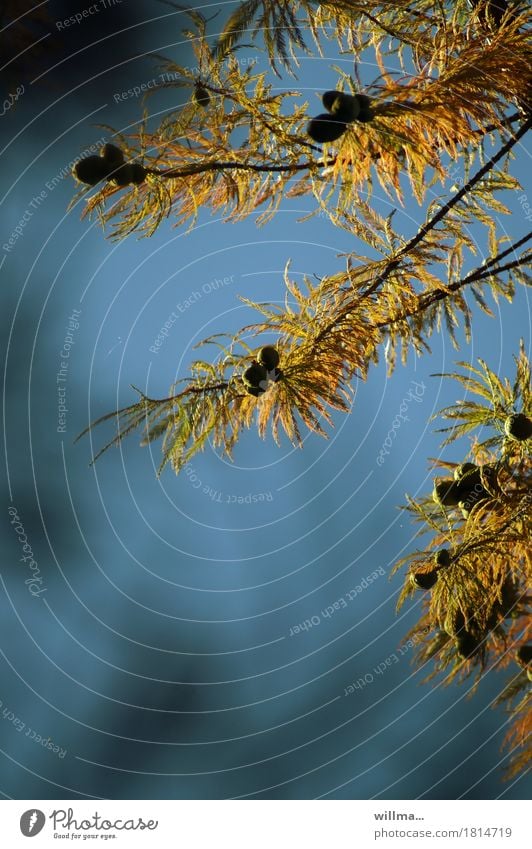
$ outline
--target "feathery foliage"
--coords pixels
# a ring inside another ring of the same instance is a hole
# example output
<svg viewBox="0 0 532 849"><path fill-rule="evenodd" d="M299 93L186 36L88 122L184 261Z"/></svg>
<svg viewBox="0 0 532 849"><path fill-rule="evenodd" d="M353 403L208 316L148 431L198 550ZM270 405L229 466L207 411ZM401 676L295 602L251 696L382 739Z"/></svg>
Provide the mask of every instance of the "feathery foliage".
<svg viewBox="0 0 532 849"><path fill-rule="evenodd" d="M107 128L129 162L143 163L142 179L124 186L109 178L90 191L83 215L96 215L114 239L136 232L150 237L165 219L193 227L201 210L210 209L233 223L253 214L260 225L272 219L284 198L310 196L313 210L366 245L363 253L345 253L342 267L319 279L292 280L286 263L284 304L244 301L250 311L250 323L235 334L217 333L199 344L213 347L217 355L194 361L189 375L174 383L167 398L151 399L140 392L138 401L93 423L116 422L116 433L100 452L140 429L143 444L162 439L162 469L169 463L177 473L209 441L230 459L243 428L256 426L261 437L269 430L278 442L283 431L295 445L302 445L304 428L326 436L334 411L350 412L353 379L365 379L383 351L390 372L412 352L428 351L432 333L444 330L457 348L458 327L470 338L473 304L490 316L490 298L512 300L517 285L528 285L532 232L519 234L512 243L499 226L497 217L508 212L499 193L521 187L510 171L514 150L531 127L530 6L516 1L502 14L485 2L438 3L428 0L369 3L343 0L243 0L228 18L215 42L208 35L208 20L199 12L170 3L191 22L184 33L195 56L196 71L159 56L171 88L183 89L188 100L153 128L147 110L135 132L125 136ZM472 441L470 470L461 469L463 458L438 463L454 481L435 488L436 496L407 503L423 534L432 533L431 545L396 564L410 566L399 605L422 586L433 588L413 633L418 641L418 662L436 661L429 678L444 672L448 681L483 672L488 666L512 666L515 675L501 697L514 717L507 743L517 750L509 774L522 770L531 754L525 743L531 717L525 692L531 668L514 652L530 638L527 587L530 583L530 439L514 438L532 415L529 362L521 348L514 385L502 381L483 363L454 378L484 403L465 400L441 413L450 423L444 446L482 426L490 428L487 439ZM280 90L270 75L296 74L300 52L323 52L331 46L353 59L353 75L337 67L337 91L370 97L369 119L349 122L337 141L319 147L305 130L312 111L296 89ZM399 206L407 192L419 203L421 223L414 235L398 231L392 214L380 216L371 201L374 182ZM279 371L262 386L246 383L247 369L256 367L263 344L274 345L280 356ZM242 67L236 55L250 38L266 59ZM361 84L358 65L369 56L379 74L367 87ZM483 225L486 243L479 248L470 236L471 224ZM447 192L448 174L463 174L463 183Z"/></svg>
<svg viewBox="0 0 532 849"><path fill-rule="evenodd" d="M521 344L514 382L502 381L481 359L479 368L459 362L466 373L446 375L458 381L467 394L467 399L441 411L439 416L453 423L442 429L447 432L443 445L451 445L466 434L472 434L469 456L433 464L445 471L447 480L459 478L462 482L462 501L450 498L442 505L431 493L419 500L409 499L406 509L420 526L416 536L431 536L427 547L403 558L395 565L393 572L406 565L408 569L398 603L398 609L425 584L420 575L436 575L436 580L422 602L422 611L418 622L406 638L415 638L417 646L415 662L422 666L435 661L426 681L442 674L444 683L476 674L472 693L487 668L508 668L512 677L497 702L507 704L512 724L506 736L506 743L516 750L506 774L511 777L525 766L530 757L529 735L532 718L529 681L532 677L532 662L524 662L518 655L519 648L528 644L532 637L530 614L532 571L532 396L530 381L530 363ZM512 415L526 416L530 424L530 438L521 440L507 436L505 426ZM442 549L450 553L439 568L436 557ZM465 461L474 467L460 477Z"/></svg>

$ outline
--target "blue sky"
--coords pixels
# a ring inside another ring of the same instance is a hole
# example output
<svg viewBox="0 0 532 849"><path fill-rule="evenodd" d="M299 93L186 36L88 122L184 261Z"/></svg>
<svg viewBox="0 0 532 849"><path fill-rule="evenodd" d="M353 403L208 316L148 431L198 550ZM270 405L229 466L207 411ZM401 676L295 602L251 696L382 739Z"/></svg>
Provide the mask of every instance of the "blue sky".
<svg viewBox="0 0 532 849"><path fill-rule="evenodd" d="M209 445L178 478L168 469L158 479L159 444L141 450L135 435L90 467L91 442L73 440L90 419L133 401L132 383L158 398L186 371L201 337L248 324L252 315L237 296L269 301L284 298L283 270L290 257L292 278L331 273L343 267L342 253L362 246L322 218L296 223L309 207L309 199L286 201L272 222L259 229L252 218L230 225L204 212L190 233L165 221L152 238L109 242L97 224L79 220L80 207L66 213L75 185L68 176L50 190L45 185L103 132L95 121L121 129L139 118L140 100L115 104L113 94L157 75L157 68L145 57L108 70L79 89L68 88L68 61L62 69L64 90L46 89L21 101L9 119L9 143L2 156L5 189L2 243L29 208L32 212L20 238L2 265L4 308L11 336L6 364L6 440L8 480L4 501L16 504L46 578L47 592L38 605L21 580L17 542L8 526L2 578L7 612L0 627L8 709L44 737L51 736L69 752L61 760L21 734L6 733L4 747L8 794L17 798L109 796L128 798L309 798L326 795L332 798L458 798L527 797L523 782L501 786L499 762L505 717L488 706L501 685L501 676L489 675L474 698L466 701L467 688L418 686L423 674L410 665L412 652L398 655L399 642L418 616L415 604L394 615L401 578L387 579L392 564L416 545L411 524L397 509L407 492L416 496L432 488L428 458L440 456L439 439L429 417L461 396L457 384L430 375L453 370L453 361L483 358L501 375L511 375L520 337L530 339L530 300L522 289L511 305L500 301L491 320L474 308L473 339L456 353L445 333L432 337L432 353L410 359L388 379L383 362L371 369L367 383L357 382L351 415L335 415L329 441L308 433L302 450L245 432L231 464ZM299 88L313 115L322 110L316 94L335 86L334 57L302 59L300 79L279 81L280 88ZM57 433L57 372L72 310L81 310L68 366L66 433ZM141 26L136 36L147 51L168 53L180 26L169 18ZM529 227L518 193L506 193L511 215L500 218L501 230L518 239ZM382 467L375 461L405 397L408 414ZM412 233L423 213L408 197L393 223ZM529 152L523 142L512 169L531 198ZM322 613L376 572L376 578L328 617ZM149 349L174 311L179 316L157 354ZM188 92L180 88L156 101L183 104ZM354 695L344 696L346 686L366 676L374 678ZM374 202L389 210L389 201L375 185ZM314 618L320 623L290 636L292 628ZM373 79L376 68L363 64L364 79ZM464 458L448 448L442 456L454 461ZM411 397L414 386L423 386L420 403ZM94 433L96 449L110 431ZM482 253L484 233L472 228ZM34 210L31 199L43 191L42 203Z"/></svg>

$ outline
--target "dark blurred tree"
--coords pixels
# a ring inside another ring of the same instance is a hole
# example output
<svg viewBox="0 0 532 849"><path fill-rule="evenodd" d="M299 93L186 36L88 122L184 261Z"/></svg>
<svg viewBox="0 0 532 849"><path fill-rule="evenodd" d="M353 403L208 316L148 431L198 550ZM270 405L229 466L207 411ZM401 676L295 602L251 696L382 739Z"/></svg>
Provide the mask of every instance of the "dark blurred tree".
<svg viewBox="0 0 532 849"><path fill-rule="evenodd" d="M144 443L163 437L163 461L178 471L210 440L230 456L242 429L256 421L262 436L270 425L276 441L282 428L295 444L302 444L302 425L323 435L332 410L350 411L353 377L364 379L383 350L391 373L398 353L404 363L410 351L423 352L433 331L445 328L456 348L455 330L462 324L469 339L472 315L466 293L489 315L486 296L513 298L516 284L526 284L531 233L523 233L512 243L500 232L497 216L508 211L496 194L520 185L509 171L513 150L531 126L530 8L519 3L420 0L391 2L248 0L237 5L213 46L208 39L206 18L189 9L190 27L185 33L196 56L197 72L163 59L168 87L188 87L191 101L150 130L148 114L135 135L114 134L115 148L102 151L102 161L78 164L77 177L100 188L87 201L85 214L97 214L119 239L134 231L150 236L168 215L192 227L200 210L209 207L235 222L263 207L258 223L269 221L284 197L313 196L317 213L367 244L373 257L350 253L342 270L298 286L285 271L286 306L248 303L261 317L235 335L220 334L202 342L218 345L218 358L193 362L190 376L176 383L166 399L145 398L98 421L117 419L118 432L109 445L142 428ZM480 423L498 426L500 435L484 445L473 443L470 467L456 471L464 480L440 481L433 501L411 502L410 509L435 533L429 559L426 551L414 554L402 600L417 587L434 588L416 632L422 662L435 656L451 678L513 658L519 642L521 667L509 696L520 694L526 682L525 588L530 577L530 439L515 437L510 427L525 428L531 414L528 362L521 351L514 389L484 368L485 389L471 377L461 379L491 405L481 410L468 402L444 414L464 421L454 435ZM236 60L243 38L262 39L271 70L278 76L295 73L298 51L321 51L325 44L354 57L353 77L338 69L337 92L324 93L324 112L311 121L296 91L275 92L266 72ZM401 233L371 205L374 180L393 202L401 203L406 182L420 206L421 224L413 236ZM362 53L379 66L379 76L363 89L357 69ZM426 204L427 193L454 174L463 176L462 185ZM475 223L485 226L485 259L477 265L470 229ZM523 741L527 723L522 703L513 732L517 745ZM515 759L515 770L524 765L526 754ZM256 335L256 349L244 341Z"/></svg>
<svg viewBox="0 0 532 849"><path fill-rule="evenodd" d="M45 58L57 44L56 36L52 32L53 25L47 5L33 0L4 0L0 5L0 56L1 82L0 89L2 98L18 89L20 94L24 93L24 86L29 83L32 76L38 74L45 66Z"/></svg>

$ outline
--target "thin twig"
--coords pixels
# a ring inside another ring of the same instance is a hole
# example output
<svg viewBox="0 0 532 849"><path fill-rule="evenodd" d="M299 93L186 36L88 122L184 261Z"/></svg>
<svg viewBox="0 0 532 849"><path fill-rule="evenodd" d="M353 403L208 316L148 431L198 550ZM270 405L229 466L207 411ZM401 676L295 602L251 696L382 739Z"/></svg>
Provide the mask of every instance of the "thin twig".
<svg viewBox="0 0 532 849"><path fill-rule="evenodd" d="M532 125L532 118L529 118L514 135L497 153L493 155L487 163L479 169L461 189L428 221L419 229L415 236L411 238L393 259L389 261L381 273L372 284L364 293L364 298L370 297L400 265L402 261L449 212L493 167L500 159L504 157L528 130ZM317 335L314 346L318 345L322 340L346 315L352 311L353 305L349 303L339 315Z"/></svg>
<svg viewBox="0 0 532 849"><path fill-rule="evenodd" d="M262 165L251 163L245 163L230 161L200 163L186 167L182 169L172 169L164 171L157 169L147 169L147 173L169 179L189 176L210 171L235 170L249 170L259 172L288 172L306 170L310 170L315 166L324 167L323 164L315 160L308 160L304 162L290 165L274 165L266 164ZM326 167L335 164L335 158L326 163Z"/></svg>
<svg viewBox="0 0 532 849"><path fill-rule="evenodd" d="M172 179L190 176L211 171L236 170L247 170L259 172L289 173L295 171L311 170L317 165L321 167L333 167L338 157L332 157L325 163L315 160L308 160L304 162L290 165L243 163L229 160L223 161L215 161L192 164L181 169L173 169L163 170L155 168L146 168L147 173L167 179ZM499 129L499 125L491 124L474 132L482 136L495 130ZM516 113L500 123L507 126L522 117L521 113ZM319 150L313 145L309 145L304 142L299 142L315 150Z"/></svg>
<svg viewBox="0 0 532 849"><path fill-rule="evenodd" d="M380 329L408 319L424 311L433 304L447 297L465 286L488 278L494 275L525 264L532 260L532 252L521 257L496 269L488 268L484 266L472 272L464 278L451 284L444 290L439 290L421 298L417 307L413 310L405 313L390 320L376 324L375 327ZM489 262L493 263L498 261L526 241L532 237L531 233Z"/></svg>

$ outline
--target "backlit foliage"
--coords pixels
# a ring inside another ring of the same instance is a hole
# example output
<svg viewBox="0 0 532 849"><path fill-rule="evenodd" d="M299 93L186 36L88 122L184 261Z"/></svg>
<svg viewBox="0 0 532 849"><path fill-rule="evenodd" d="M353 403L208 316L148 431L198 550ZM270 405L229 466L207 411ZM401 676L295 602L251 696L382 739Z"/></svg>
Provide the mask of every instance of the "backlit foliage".
<svg viewBox="0 0 532 849"><path fill-rule="evenodd" d="M504 740L514 752L507 770L508 777L512 777L529 762L531 753L530 736L532 720L529 679L526 665L519 661L516 650L532 641L530 611L532 576L532 439L520 441L506 437L504 426L509 415L522 412L532 419L532 399L529 362L521 346L514 383L503 381L481 360L479 369L460 362L467 373L448 375L460 382L468 398L441 411L439 416L451 421L443 446L455 446L453 461L438 460L435 464L448 479L460 464L470 461L480 467L484 495L463 516L461 507L438 505L430 494L419 500L410 499L406 508L420 526L417 535L430 538L425 548L407 556L396 564L394 571L408 564L405 583L398 602L399 609L408 598L419 594L411 575L432 572L436 552L446 548L451 556L450 564L440 569L432 590L423 597L419 621L406 638L415 638L417 646L416 664L431 669L425 681L440 675L445 684L474 675L473 692L482 676L490 668L508 669L511 676L497 703L507 705L510 727ZM460 653L460 633L471 633L470 647L474 651L468 659ZM465 458L454 443L466 434L471 434L470 450Z"/></svg>
<svg viewBox="0 0 532 849"><path fill-rule="evenodd" d="M148 109L132 135L108 132L129 158L148 168L144 182L124 188L105 182L84 197L84 215L96 215L113 239L133 232L149 237L166 218L191 228L205 208L234 223L251 215L262 225L274 215L284 198L311 197L313 211L359 240L364 249L343 255L340 269L295 283L286 264L284 303L247 303L251 322L235 334L217 334L199 344L206 352L161 400L145 397L93 423L114 422L117 431L102 451L138 430L145 444L162 439L162 463L178 471L209 442L230 458L243 428L256 426L261 437L269 431L277 442L283 432L296 445L302 445L305 428L326 437L334 411L350 412L354 379L366 379L372 365L384 354L391 374L398 360L429 349L431 334L443 330L456 348L458 328L470 338L473 306L491 315L490 298L512 300L516 286L528 284L531 233L518 234L512 243L497 220L508 211L499 194L521 188L511 172L513 153L531 126L530 4L511 2L504 14L494 13L490 0L445 2L422 0L370 3L347 0L246 0L238 5L213 40L201 12L189 10L185 35L194 54L195 71L160 56L169 86L183 93L184 105L169 111L159 126L152 126ZM530 584L530 441L510 440L503 431L508 415L522 411L532 417L529 364L521 349L515 385L504 383L484 365L458 377L467 392L479 395L483 404L465 400L441 414L453 423L444 445L480 427L490 428L471 443L469 459L482 467L478 484L483 495L470 507L444 508L429 497L407 505L425 534L432 533L429 545L405 559L410 569L399 604L416 592L410 573L432 571L434 551L449 549L451 562L441 569L415 630L419 663L436 662L430 677L443 673L447 682L495 666L508 667L514 674L503 696L513 719L507 745L515 749L510 775L527 763L527 670L515 664L516 648L530 639L527 588ZM306 133L307 123L319 110L292 87L304 51L321 55L332 50L353 61L352 75L337 66L337 90L371 97L372 121L353 121L336 143L316 146ZM250 394L241 378L264 344L277 346L282 374L259 395ZM397 207L407 195L419 202L419 224L414 233L396 230L393 213L383 218L371 202L375 182ZM237 53L251 42L263 57L243 67ZM364 87L358 75L361 63L374 64L379 75ZM466 660L459 633L466 628L474 653ZM464 456L437 464L451 477ZM485 243L472 240L471 226L481 224ZM290 85L280 91L282 75L287 74Z"/></svg>
<svg viewBox="0 0 532 849"><path fill-rule="evenodd" d="M284 305L248 303L263 318L232 336L215 335L199 345L215 344L220 354L214 361L198 360L193 363L191 376L174 385L168 398L157 400L144 397L129 407L103 417L93 424L117 418L117 434L105 448L115 444L136 428L144 427L144 444L163 436L163 468L169 461L177 472L210 440L230 457L242 428L257 422L260 435L264 435L269 422L276 441L281 427L296 446L302 443L300 424L325 436L324 423L330 422L330 409L348 411L353 375L366 379L370 364L378 360L379 348L386 342L386 355L391 372L398 350L404 362L411 347L421 353L434 329L444 325L453 340L461 319L469 334L471 312L462 290L467 287L485 312L490 312L483 289L511 300L516 284L528 281L521 266L532 257L532 252L517 252L532 234L505 248L506 237L497 238L494 224L485 211L486 205L501 207L494 197L496 190L516 184L502 172L493 172L492 165L527 127L529 122L444 205L434 212L434 203L416 235L406 242L392 228L391 219L378 216L368 204L360 204L351 219L353 232L368 224L369 245L383 257L374 261L352 254L347 257L345 270L316 282L306 278L304 288L290 280L288 267L285 276L287 295ZM250 334L270 342L273 336L280 352L283 377L258 398L247 395L239 377L257 353L249 345ZM486 217L492 256L463 276L464 251L476 252L467 231L474 215ZM433 270L439 264L443 268L442 281ZM483 175L492 170L486 189Z"/></svg>
<svg viewBox="0 0 532 849"><path fill-rule="evenodd" d="M404 190L401 174L409 180L409 191L421 202L436 179L443 182L452 161L465 159L468 166L482 154L485 132L490 127L492 137L505 137L505 118L509 104L525 106L529 98L531 53L525 24L531 13L528 8L488 38L469 9L464 23L464 3L458 3L449 19L435 10L430 22L424 22L426 43L421 59L404 41L395 41L364 14L358 28L351 32L352 17L363 4L353 4L352 15L341 11L346 4L327 4L340 10L333 31L340 45L346 37L356 58L364 49L370 50L381 74L366 91L373 98L374 121L349 127L334 150L322 152L304 135L309 109L296 90L281 92L268 79L268 71L257 71L255 65L241 66L233 53L222 53L207 36L205 20L198 11L193 13L193 29L186 31L200 74L166 59L162 68L172 77L166 87L184 89L186 100L198 83L212 96L207 109L192 101L169 114L154 131L146 115L138 132L128 136L114 135L130 158L140 157L151 173L147 181L136 190L127 192L107 184L87 201L86 214L97 213L104 222L113 222L117 238L135 229L149 236L168 215L192 226L200 209L208 206L231 220L240 220L264 206L257 223L265 223L275 212L284 196L313 194L317 207L337 223L371 193L374 179L394 201L402 201ZM348 92L360 88L357 78L338 70L338 86ZM403 72L398 78L385 69L392 57L401 62ZM298 4L279 3L253 4L272 8ZM311 22L315 28L324 14L323 8ZM440 38L434 37L440 23L444 27ZM358 48L351 44L359 31ZM413 13L405 11L408 21Z"/></svg>

